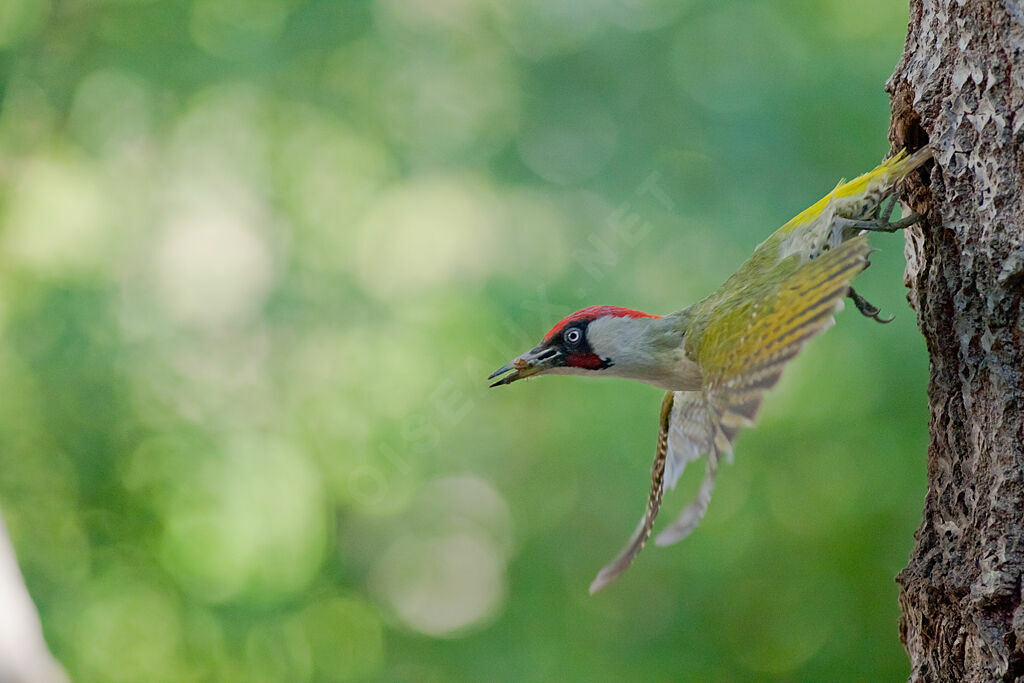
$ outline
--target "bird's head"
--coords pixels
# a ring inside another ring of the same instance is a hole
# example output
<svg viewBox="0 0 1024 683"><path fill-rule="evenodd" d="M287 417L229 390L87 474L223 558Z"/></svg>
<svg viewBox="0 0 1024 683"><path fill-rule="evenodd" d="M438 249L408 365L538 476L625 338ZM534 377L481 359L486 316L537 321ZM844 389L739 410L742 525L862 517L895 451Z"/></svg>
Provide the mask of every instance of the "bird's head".
<svg viewBox="0 0 1024 683"><path fill-rule="evenodd" d="M536 347L522 354L490 375L489 380L504 375L490 386L498 386L538 374L571 374L588 375L609 374L624 376L616 370L632 365L633 358L644 346L639 343L644 337L645 323L659 317L629 309L613 306L592 306L580 310L559 321L544 337Z"/></svg>

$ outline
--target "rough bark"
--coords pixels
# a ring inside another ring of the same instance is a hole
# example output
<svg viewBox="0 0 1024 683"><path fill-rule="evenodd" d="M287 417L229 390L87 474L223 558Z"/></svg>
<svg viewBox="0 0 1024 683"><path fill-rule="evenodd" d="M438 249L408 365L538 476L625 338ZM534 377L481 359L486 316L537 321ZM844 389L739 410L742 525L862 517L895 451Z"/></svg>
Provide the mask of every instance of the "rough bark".
<svg viewBox="0 0 1024 683"><path fill-rule="evenodd" d="M890 138L894 148L932 145L935 161L907 184L905 197L912 208L927 215L926 223L908 232L906 280L932 362L929 388L930 428L925 509L909 565L900 575L901 636L911 661L912 681L1012 681L1024 679L1024 613L1021 576L1024 569L1024 296L1024 111L1024 9L1019 0L912 0L906 50L888 85L894 108Z"/></svg>

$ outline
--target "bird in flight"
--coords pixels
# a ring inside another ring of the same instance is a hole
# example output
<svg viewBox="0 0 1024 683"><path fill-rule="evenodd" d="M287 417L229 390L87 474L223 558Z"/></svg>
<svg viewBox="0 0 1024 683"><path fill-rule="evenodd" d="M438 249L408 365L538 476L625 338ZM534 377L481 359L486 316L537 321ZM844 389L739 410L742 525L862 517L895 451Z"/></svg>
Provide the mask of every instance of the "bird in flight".
<svg viewBox="0 0 1024 683"><path fill-rule="evenodd" d="M666 488L673 489L687 464L706 455L705 474L695 498L655 539L656 545L672 545L691 533L705 514L714 486L721 457L731 458L733 440L740 428L753 426L764 393L778 383L784 366L797 355L807 340L831 326L846 297L851 299L861 313L880 322L879 310L854 291L850 283L868 264L867 231L893 232L913 225L920 217L915 214L890 222L896 184L932 157L927 147L908 155L904 150L869 172L849 182L840 182L834 190L770 235L723 285L698 303L662 317L616 306L592 306L575 312L557 323L536 346L497 370L488 379L497 379L492 387L543 374L630 378L665 389L650 490L643 518L619 555L599 572L590 587L591 594L609 584L628 567L649 538Z"/></svg>

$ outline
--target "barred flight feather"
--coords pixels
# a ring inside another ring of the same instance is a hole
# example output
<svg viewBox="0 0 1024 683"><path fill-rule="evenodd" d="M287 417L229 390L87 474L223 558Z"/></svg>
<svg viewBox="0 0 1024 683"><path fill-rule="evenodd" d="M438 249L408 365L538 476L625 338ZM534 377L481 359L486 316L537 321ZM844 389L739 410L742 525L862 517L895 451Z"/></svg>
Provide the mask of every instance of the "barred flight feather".
<svg viewBox="0 0 1024 683"><path fill-rule="evenodd" d="M778 382L785 364L797 355L805 342L831 325L833 315L841 306L852 279L867 266L869 248L865 237L857 237L797 269L783 281L778 292L764 292L765 300L750 308L763 314L750 317L746 327L731 324L727 334L717 334L710 328L705 338L714 340L714 345L701 347L700 363L705 372L704 389L694 392L675 392L668 446L665 484L673 489L687 463L706 454L708 458L705 475L695 500L688 505L677 519L656 538L656 545L668 545L683 539L696 527L706 511L714 487L719 457L731 454L733 441L740 428L754 425L764 394ZM742 347L746 353L732 354L726 350Z"/></svg>

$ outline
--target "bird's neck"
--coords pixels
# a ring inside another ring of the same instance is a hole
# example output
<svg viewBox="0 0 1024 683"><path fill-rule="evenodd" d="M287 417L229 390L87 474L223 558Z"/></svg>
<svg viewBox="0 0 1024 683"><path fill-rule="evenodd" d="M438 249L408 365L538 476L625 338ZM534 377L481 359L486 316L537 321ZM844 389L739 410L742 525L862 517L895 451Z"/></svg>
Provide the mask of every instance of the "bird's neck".
<svg viewBox="0 0 1024 683"><path fill-rule="evenodd" d="M649 318L608 317L594 321L590 326L588 335L594 350L600 357L612 359L613 364L600 374L604 375L637 380L668 390L694 390L700 387L701 377L699 366L685 356L684 340L685 320L680 312L665 317Z"/></svg>

